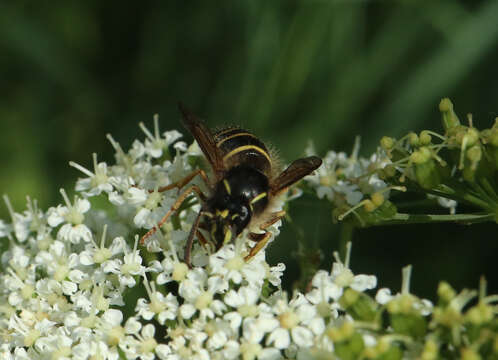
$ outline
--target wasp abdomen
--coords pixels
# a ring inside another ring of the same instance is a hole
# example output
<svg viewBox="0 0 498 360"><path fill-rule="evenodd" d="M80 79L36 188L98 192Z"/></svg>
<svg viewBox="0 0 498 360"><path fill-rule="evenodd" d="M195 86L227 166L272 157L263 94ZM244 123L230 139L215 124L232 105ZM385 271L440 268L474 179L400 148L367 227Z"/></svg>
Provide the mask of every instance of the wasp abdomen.
<svg viewBox="0 0 498 360"><path fill-rule="evenodd" d="M221 151L223 155L223 161L228 169L240 165L246 165L256 169L266 175L270 174L272 165L269 153L263 142L257 138L251 133L245 130L238 128L230 128L219 131L213 135L216 145Z"/></svg>

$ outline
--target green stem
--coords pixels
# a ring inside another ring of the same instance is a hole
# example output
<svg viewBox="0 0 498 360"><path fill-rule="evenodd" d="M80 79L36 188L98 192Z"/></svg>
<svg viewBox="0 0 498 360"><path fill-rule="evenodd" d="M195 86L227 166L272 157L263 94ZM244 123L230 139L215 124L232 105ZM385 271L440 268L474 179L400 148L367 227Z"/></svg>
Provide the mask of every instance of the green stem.
<svg viewBox="0 0 498 360"><path fill-rule="evenodd" d="M481 182L483 189L490 197L494 203L497 203L498 201L498 196L495 191L493 187L486 178L482 178L480 182Z"/></svg>
<svg viewBox="0 0 498 360"><path fill-rule="evenodd" d="M490 210L490 204L494 203L494 201L489 194L485 191L481 185L475 182L471 182L470 185L474 191L477 196L481 199L486 202L488 210L489 208Z"/></svg>
<svg viewBox="0 0 498 360"><path fill-rule="evenodd" d="M482 209L491 210L489 204L478 197L471 194L467 190L463 189L460 191L456 191L452 188L444 184L440 184L437 189L423 190L419 192L425 193L423 192L428 193L446 198L455 200L460 202L464 202L470 204L472 204Z"/></svg>
<svg viewBox="0 0 498 360"><path fill-rule="evenodd" d="M434 207L434 205L438 203L435 199L422 199L420 200L406 201L400 202L396 202L396 206L398 210L403 209L425 208L426 208L430 206Z"/></svg>
<svg viewBox="0 0 498 360"><path fill-rule="evenodd" d="M481 222L494 221L495 217L494 214L458 214L450 215L452 214L444 215L422 214L414 214L398 213L391 219L383 222L379 225L409 224L433 223L436 222L440 223L445 222L457 222L466 224L481 223Z"/></svg>
<svg viewBox="0 0 498 360"><path fill-rule="evenodd" d="M338 247L339 249L340 258L343 259L345 258L347 245L348 242L352 242L353 239L354 227L351 223L346 222L342 222L341 227Z"/></svg>

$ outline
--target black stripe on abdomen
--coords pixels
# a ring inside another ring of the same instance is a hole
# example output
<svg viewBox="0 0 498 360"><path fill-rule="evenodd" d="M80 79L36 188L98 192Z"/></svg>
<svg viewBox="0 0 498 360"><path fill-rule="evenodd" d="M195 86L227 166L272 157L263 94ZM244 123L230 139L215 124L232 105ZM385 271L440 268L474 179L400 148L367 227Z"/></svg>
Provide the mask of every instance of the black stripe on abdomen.
<svg viewBox="0 0 498 360"><path fill-rule="evenodd" d="M267 149L263 142L247 131L239 128L235 128L231 129L226 129L219 132L214 135L217 147L222 151L224 163L229 167L236 165L240 165L244 164L255 168L266 174L268 174L271 168L271 159Z"/></svg>

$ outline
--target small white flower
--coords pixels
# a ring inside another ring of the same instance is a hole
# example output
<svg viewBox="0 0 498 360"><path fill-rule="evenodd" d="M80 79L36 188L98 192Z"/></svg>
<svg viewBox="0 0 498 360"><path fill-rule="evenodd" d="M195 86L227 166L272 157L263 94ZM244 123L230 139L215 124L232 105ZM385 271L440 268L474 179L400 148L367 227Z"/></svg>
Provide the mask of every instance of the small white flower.
<svg viewBox="0 0 498 360"><path fill-rule="evenodd" d="M154 135L145 127L143 123L138 124L142 130L146 135L145 145L144 149L145 153L149 155L154 158L158 158L162 156L164 150L167 150L169 145L173 144L177 140L183 135L176 130L165 132L164 134L164 138L161 138L159 131L158 118L157 114L154 117ZM181 149L186 149L186 144L175 144L174 148Z"/></svg>
<svg viewBox="0 0 498 360"><path fill-rule="evenodd" d="M137 301L137 305L135 309L138 314L146 320L151 320L154 316L160 324L164 325L167 320L175 320L178 314L179 303L177 297L170 293L165 296L162 292L156 291L155 283L147 280L146 276L143 276L145 287L150 300L148 303L146 299L142 298Z"/></svg>
<svg viewBox="0 0 498 360"><path fill-rule="evenodd" d="M312 321L316 314L312 306L303 302L304 296L288 303L283 299L278 300L272 308L272 310L277 318L279 323L278 327L272 330L265 343L269 345L273 344L278 349L284 349L290 346L291 341L300 347L310 347L313 343L313 331L306 325Z"/></svg>
<svg viewBox="0 0 498 360"><path fill-rule="evenodd" d="M215 299L215 295L224 293L228 288L228 281L216 276L208 277L204 269L199 268L195 268L187 273L187 278L179 286L179 294L185 299L185 303L180 308L181 315L187 318L191 318L198 310L201 318L207 317L212 319L215 315L221 315L226 308L226 306L222 301Z"/></svg>
<svg viewBox="0 0 498 360"><path fill-rule="evenodd" d="M349 287L356 291L363 292L367 290L375 288L377 285L377 280L375 276L371 275L354 275L352 271L349 269L349 265L351 250L351 244L350 241L347 245L347 249L346 258L344 263L341 261L337 252L333 254L336 260L333 265L331 273L331 276L335 284L342 288Z"/></svg>
<svg viewBox="0 0 498 360"><path fill-rule="evenodd" d="M391 290L387 288L383 288L379 289L377 293L375 298L378 303L382 305L385 305L390 302L400 299L403 297L409 298L413 309L419 311L421 315L425 316L431 314L433 307L432 301L425 299L420 299L415 296L410 294L409 290L410 286L410 282L412 267L410 265L403 268L402 273L402 288L401 292L394 295L391 294Z"/></svg>
<svg viewBox="0 0 498 360"><path fill-rule="evenodd" d="M94 173L84 167L74 162L70 161L69 165L79 170L89 177L88 178L82 179L78 179L75 190L83 193L83 195L89 197L98 195L102 192L110 193L113 189L112 182L108 174L107 165L105 162L97 163L97 154L93 152L93 159Z"/></svg>
<svg viewBox="0 0 498 360"><path fill-rule="evenodd" d="M261 287L267 275L263 251L260 252L248 262L245 261L241 251L236 251L236 246L233 244L229 244L224 246L217 252L209 257L209 262L212 274L217 274L227 281L232 281L236 284L240 284L244 280L248 282L251 286ZM241 235L241 239L237 239L237 241L245 241Z"/></svg>
<svg viewBox="0 0 498 360"><path fill-rule="evenodd" d="M90 204L88 200L75 197L73 204L72 205L65 191L62 188L60 191L66 203L66 206L59 206L55 208L50 208L48 212L48 217L47 221L50 226L55 227L64 222L67 222L59 229L58 236L59 238L72 243L76 244L80 242L80 240L87 242L91 241L91 230L83 223L84 219L84 215L90 208Z"/></svg>
<svg viewBox="0 0 498 360"><path fill-rule="evenodd" d="M119 282L121 286L133 287L136 283L135 276L143 275L145 271L145 268L142 264L142 257L140 256L140 252L137 248L138 244L138 235L135 240L134 247L130 252L125 245L124 250L123 248L125 254L123 259L117 258L113 260L109 260L105 262L104 267L104 271L118 275Z"/></svg>

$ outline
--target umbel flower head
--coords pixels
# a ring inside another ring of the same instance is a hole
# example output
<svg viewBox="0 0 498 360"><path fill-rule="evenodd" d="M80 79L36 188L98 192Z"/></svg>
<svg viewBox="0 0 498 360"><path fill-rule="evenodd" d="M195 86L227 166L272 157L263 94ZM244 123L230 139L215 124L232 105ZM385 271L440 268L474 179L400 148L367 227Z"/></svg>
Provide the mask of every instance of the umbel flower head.
<svg viewBox="0 0 498 360"><path fill-rule="evenodd" d="M145 141L136 140L127 152L109 135L116 159L114 164L99 163L93 154L93 170L71 162L85 176L76 182L76 194L71 201L66 191L61 190L61 204L44 211L29 197L26 210L17 213L5 196L11 222L0 221L0 236L8 247L1 255L0 292L0 359L242 359L246 360L291 358L306 359L400 358L405 355L426 356L453 349L480 352L481 346L496 352L489 344L496 340L488 329L495 320L490 303L497 300L480 291L478 305L468 310L465 306L476 294L441 290L441 303L434 309L431 303L409 293L409 275L405 276L402 294L392 296L389 289L381 289L375 298L371 292L378 284L375 275L354 274L350 266L351 245L343 261L336 253L332 269L318 271L310 280L306 291L289 294L281 288L281 279L285 272L285 264L270 265L266 260L264 248L249 260L244 260L252 243L245 232L215 252L197 242L192 246L192 268L183 262L186 240L201 204L194 199L189 201L147 241L145 247L139 246L140 235L155 226L176 200L179 190L157 191L162 187L178 181L197 168L202 155L196 143L187 145L178 131L160 132L156 116L152 133L141 123ZM319 195L343 200L351 206L360 201L353 188L346 183L335 188L341 196L319 187ZM466 334L468 324L472 324L474 333L484 331L478 347L471 347ZM327 171L317 176L330 176L329 170L338 163L347 165L349 158L329 154ZM379 178L366 182L357 188L377 191L386 188ZM281 222L277 222L268 229L274 238L278 235ZM356 165L351 164L351 172L357 175ZM328 185L320 178L318 187ZM202 187L202 183L194 177L193 182ZM370 166L365 159L360 168ZM442 341L452 341L445 349ZM97 196L108 201L93 201ZM390 318L386 325L384 313Z"/></svg>

